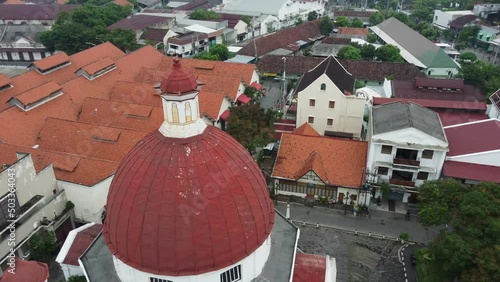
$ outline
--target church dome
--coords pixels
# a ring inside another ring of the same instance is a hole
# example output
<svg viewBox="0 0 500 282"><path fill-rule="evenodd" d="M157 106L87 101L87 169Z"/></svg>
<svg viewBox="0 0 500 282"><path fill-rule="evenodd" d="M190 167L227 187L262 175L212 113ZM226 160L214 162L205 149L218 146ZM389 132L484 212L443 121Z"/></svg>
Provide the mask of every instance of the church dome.
<svg viewBox="0 0 500 282"><path fill-rule="evenodd" d="M269 236L274 222L274 207L269 195L268 187L260 169L248 152L233 138L224 132L212 126L207 126L201 134L185 138L171 138L156 130L148 135L133 148L120 164L113 179L108 196L106 208L107 212L103 233L106 244L115 257L124 263L138 270L161 275L176 276L195 275L217 270L235 264L251 254L264 243Z"/></svg>
<svg viewBox="0 0 500 282"><path fill-rule="evenodd" d="M175 57L173 60L173 65L171 71L165 75L161 82L160 87L163 93L180 94L189 92L196 91L198 84L194 75L184 70L181 66L179 58Z"/></svg>

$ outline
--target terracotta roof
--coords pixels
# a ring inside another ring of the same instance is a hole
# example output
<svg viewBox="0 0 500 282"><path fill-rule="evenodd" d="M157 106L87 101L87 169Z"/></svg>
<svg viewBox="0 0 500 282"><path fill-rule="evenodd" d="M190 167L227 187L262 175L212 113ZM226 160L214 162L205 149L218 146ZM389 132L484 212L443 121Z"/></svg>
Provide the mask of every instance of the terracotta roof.
<svg viewBox="0 0 500 282"><path fill-rule="evenodd" d="M180 60L177 56L173 60L173 65L169 72L165 74L161 81L160 88L163 93L179 95L192 92L197 90L198 84L195 77L191 72L187 71L181 66Z"/></svg>
<svg viewBox="0 0 500 282"><path fill-rule="evenodd" d="M173 276L195 275L221 269L245 258L263 244L270 235L274 222L274 209L266 182L260 169L251 156L236 140L224 132L212 126L208 126L202 134L184 139L164 137L159 131L152 132L134 147L119 166L111 184L106 204L107 214L103 233L105 242L113 255L129 266L150 273ZM210 200L200 209L185 210L200 198L200 188L202 193L211 193Z"/></svg>
<svg viewBox="0 0 500 282"><path fill-rule="evenodd" d="M366 11L334 11L334 16L335 18L339 16L350 17L356 17L360 18L365 17L369 17L376 12Z"/></svg>
<svg viewBox="0 0 500 282"><path fill-rule="evenodd" d="M419 89L416 85L416 81L421 81L421 78L416 78L415 81L408 81L395 80L392 82L393 86L393 92L396 98L417 99L441 100L471 102L484 102L485 100L484 96L479 88L473 85L464 84L462 90L458 92L456 91L444 91L440 89L425 89L427 88ZM460 81L455 82L455 80L441 79L430 79L428 78L424 80L426 84L432 84L432 87L441 88L450 88L447 86L457 86L461 85Z"/></svg>
<svg viewBox="0 0 500 282"><path fill-rule="evenodd" d="M494 119L490 119L488 120L480 121L450 126L444 128L449 144L449 149L448 156L456 156L475 153L485 152L495 150L500 150L500 120Z"/></svg>
<svg viewBox="0 0 500 282"><path fill-rule="evenodd" d="M323 44L331 44L346 45L350 43L351 41L351 39L350 38L346 38L329 36L327 37L325 37L322 41Z"/></svg>
<svg viewBox="0 0 500 282"><path fill-rule="evenodd" d="M324 282L326 275L326 266L327 262L325 256L308 254L297 252L296 255L293 274L293 278L292 282Z"/></svg>
<svg viewBox="0 0 500 282"><path fill-rule="evenodd" d="M489 181L491 182L500 183L500 166L490 166L471 163L462 162L456 161L448 161L450 160L444 162L443 175L449 177L460 179L472 180L481 181Z"/></svg>
<svg viewBox="0 0 500 282"><path fill-rule="evenodd" d="M49 82L42 85L38 86L20 94L15 96L15 99L22 103L25 107L39 101L60 90L61 90L61 86L58 84L54 82Z"/></svg>
<svg viewBox="0 0 500 282"><path fill-rule="evenodd" d="M241 82L242 84L242 79L237 77L225 76L213 75L203 74L199 74L197 78L202 85L201 89L205 91L214 92L221 92L225 94L230 100L235 101L238 94L240 94L239 89Z"/></svg>
<svg viewBox="0 0 500 282"><path fill-rule="evenodd" d="M141 34L141 39L147 40L151 40L157 42L162 42L169 30L167 29L148 28L144 29L146 30Z"/></svg>
<svg viewBox="0 0 500 282"><path fill-rule="evenodd" d="M11 79L7 76L3 74L0 74L0 88L1 88L9 84L10 84Z"/></svg>
<svg viewBox="0 0 500 282"><path fill-rule="evenodd" d="M350 35L358 35L365 36L367 35L369 31L368 28L360 28L344 27L340 27L338 28L338 32L339 34Z"/></svg>
<svg viewBox="0 0 500 282"><path fill-rule="evenodd" d="M116 162L120 162L130 149L145 136L148 132L129 130L97 125L51 118L47 118L44 126L38 136L38 143L41 149L72 154L99 160L106 160Z"/></svg>
<svg viewBox="0 0 500 282"><path fill-rule="evenodd" d="M243 16L242 15L232 14L219 13L221 19L223 20L227 20L228 22L228 27L232 28L241 20Z"/></svg>
<svg viewBox="0 0 500 282"><path fill-rule="evenodd" d="M1 282L20 282L18 281L27 282L44 282L48 280L49 274L48 268L47 264L35 261L30 261L20 260L15 257L15 267L12 272L9 271L10 267L4 270L2 277L0 279Z"/></svg>
<svg viewBox="0 0 500 282"><path fill-rule="evenodd" d="M319 18L318 20L310 21L297 26L292 27L275 32L276 33L267 34L251 41L237 53L241 55L255 56L259 57L264 55L282 47L286 49L289 45L294 44L298 41L301 40L309 42L323 37L319 30ZM257 51L256 53L255 47Z"/></svg>
<svg viewBox="0 0 500 282"><path fill-rule="evenodd" d="M108 27L109 30L120 28L125 29L136 31L137 30L142 30L147 27L172 20L172 18L160 16L143 15L139 14L140 15L135 15L129 18L122 19Z"/></svg>
<svg viewBox="0 0 500 282"><path fill-rule="evenodd" d="M113 0L114 3L121 6L131 6L134 5L127 0Z"/></svg>
<svg viewBox="0 0 500 282"><path fill-rule="evenodd" d="M357 188L361 185L361 180L363 172L366 166L367 150L367 142L353 140L316 136L308 136L293 134L283 133L279 150L272 176L275 177L295 180L303 176L306 168L311 168L326 184L334 186L343 186Z"/></svg>
<svg viewBox="0 0 500 282"><path fill-rule="evenodd" d="M297 86L296 92L299 93L321 76L321 75L326 74L330 79L339 89L343 93L348 92L352 92L354 88L354 84L355 80L353 76L345 69L335 57L329 55L326 59L311 70L303 75Z"/></svg>
<svg viewBox="0 0 500 282"><path fill-rule="evenodd" d="M387 104L395 102L400 102L407 103L412 102L421 106L433 109L448 109L479 110L484 112L486 109L486 103L482 102L453 101L445 100L418 99L391 98L373 97L373 105L378 105Z"/></svg>
<svg viewBox="0 0 500 282"><path fill-rule="evenodd" d="M294 134L308 136L320 136L320 135L309 123L305 123L291 132Z"/></svg>
<svg viewBox="0 0 500 282"><path fill-rule="evenodd" d="M399 80L413 80L417 76L423 75L417 67L412 64L404 63L381 62L357 60L338 60L355 78L368 80L383 81L386 76L390 76L394 79ZM282 57L286 57L286 72L290 74L303 74L313 68L324 60L324 58L297 56L288 56L264 55L257 64L257 69L262 73L266 72L275 73L283 73L283 62Z"/></svg>
<svg viewBox="0 0 500 282"><path fill-rule="evenodd" d="M449 27L455 29L461 29L467 24L477 19L477 16L473 15L466 15L459 17L449 23Z"/></svg>
<svg viewBox="0 0 500 282"><path fill-rule="evenodd" d="M70 57L64 52L61 52L56 54L34 62L32 64L42 71L45 71L56 66L63 64L70 61Z"/></svg>
<svg viewBox="0 0 500 282"><path fill-rule="evenodd" d="M218 92L210 92L201 90L198 97L199 103L200 113L214 120L218 120L219 114L221 108L222 102L225 97L224 93Z"/></svg>
<svg viewBox="0 0 500 282"><path fill-rule="evenodd" d="M83 67L81 68L90 75L94 75L98 72L115 64L115 63L111 58L107 57L103 58L102 58L94 62Z"/></svg>
<svg viewBox="0 0 500 282"><path fill-rule="evenodd" d="M78 232L71 245L69 250L64 259L63 263L76 266L79 266L78 260L85 252L101 232L103 228L103 224L95 224L87 228Z"/></svg>

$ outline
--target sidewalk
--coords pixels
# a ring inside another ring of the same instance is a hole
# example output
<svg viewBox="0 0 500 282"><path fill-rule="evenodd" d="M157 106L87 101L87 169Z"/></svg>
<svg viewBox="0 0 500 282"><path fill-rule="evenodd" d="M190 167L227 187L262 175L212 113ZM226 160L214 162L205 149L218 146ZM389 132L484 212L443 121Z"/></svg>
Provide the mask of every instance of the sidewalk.
<svg viewBox="0 0 500 282"><path fill-rule="evenodd" d="M414 217L409 221L405 221L405 215L399 213L376 210L370 210L370 217L355 217L351 214L344 215L343 211L321 207L308 207L298 204L290 203L290 216L293 221L304 222L314 224L318 224L329 227L350 231L356 231L364 233L370 233L374 235L398 238L401 233L408 233L410 241L421 243L427 243L433 240L435 236L439 233L440 227L429 228L428 231L418 223ZM276 207L284 216L286 213L286 203L279 202Z"/></svg>

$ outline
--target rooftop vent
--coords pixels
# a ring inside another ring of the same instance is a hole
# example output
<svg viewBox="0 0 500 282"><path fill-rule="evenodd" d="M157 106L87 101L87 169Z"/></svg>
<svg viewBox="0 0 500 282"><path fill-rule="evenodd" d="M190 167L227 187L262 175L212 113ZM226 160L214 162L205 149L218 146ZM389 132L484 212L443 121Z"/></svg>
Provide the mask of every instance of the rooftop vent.
<svg viewBox="0 0 500 282"><path fill-rule="evenodd" d="M85 76L88 80L93 80L117 68L114 61L108 57L106 57L104 58L92 63L85 66L76 71L77 75L81 75Z"/></svg>
<svg viewBox="0 0 500 282"><path fill-rule="evenodd" d="M0 92L4 91L5 90L9 89L13 87L10 83L10 78L9 78L5 75L4 74L0 74Z"/></svg>
<svg viewBox="0 0 500 282"><path fill-rule="evenodd" d="M62 89L60 85L52 81L33 88L13 97L8 101L11 106L15 105L24 111L28 111L62 95L64 93L60 90Z"/></svg>
<svg viewBox="0 0 500 282"><path fill-rule="evenodd" d="M126 110L124 114L125 116L133 118L145 119L149 118L152 111L152 107L148 106L140 105L135 105L131 104Z"/></svg>
<svg viewBox="0 0 500 282"><path fill-rule="evenodd" d="M52 72L71 64L70 59L70 58L66 53L62 52L45 58L41 60L37 61L33 63L29 66L31 69L34 69L38 72L43 75L45 75Z"/></svg>

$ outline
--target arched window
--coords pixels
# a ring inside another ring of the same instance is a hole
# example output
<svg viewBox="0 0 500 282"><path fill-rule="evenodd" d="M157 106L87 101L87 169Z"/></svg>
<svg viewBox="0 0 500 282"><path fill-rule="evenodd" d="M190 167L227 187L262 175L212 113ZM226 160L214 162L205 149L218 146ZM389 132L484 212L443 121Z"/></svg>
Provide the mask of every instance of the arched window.
<svg viewBox="0 0 500 282"><path fill-rule="evenodd" d="M321 87L321 90L326 90L326 84L324 83L322 83L320 87Z"/></svg>

